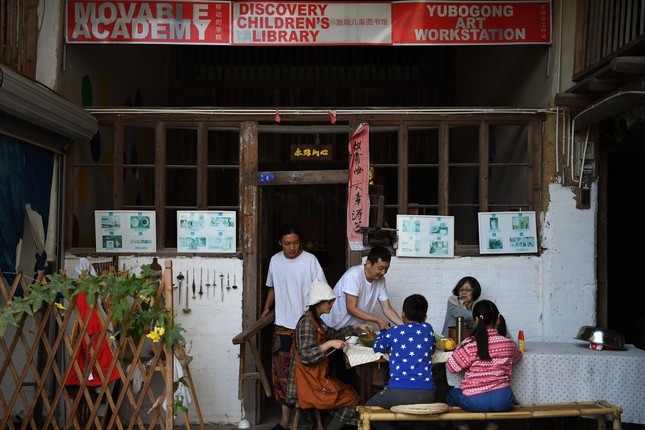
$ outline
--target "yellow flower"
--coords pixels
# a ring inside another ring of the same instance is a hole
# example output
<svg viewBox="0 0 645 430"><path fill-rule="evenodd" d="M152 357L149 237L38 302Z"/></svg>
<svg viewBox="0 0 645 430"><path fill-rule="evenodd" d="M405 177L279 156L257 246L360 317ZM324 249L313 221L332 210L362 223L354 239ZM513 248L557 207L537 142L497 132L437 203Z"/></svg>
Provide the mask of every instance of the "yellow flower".
<svg viewBox="0 0 645 430"><path fill-rule="evenodd" d="M55 305L57 309L63 313L66 311L65 305L64 307L62 304L58 303L54 303L54 305Z"/></svg>
<svg viewBox="0 0 645 430"><path fill-rule="evenodd" d="M154 342L159 342L161 338L164 334L165 332L165 328L160 326L156 326L151 332L146 335L146 336Z"/></svg>

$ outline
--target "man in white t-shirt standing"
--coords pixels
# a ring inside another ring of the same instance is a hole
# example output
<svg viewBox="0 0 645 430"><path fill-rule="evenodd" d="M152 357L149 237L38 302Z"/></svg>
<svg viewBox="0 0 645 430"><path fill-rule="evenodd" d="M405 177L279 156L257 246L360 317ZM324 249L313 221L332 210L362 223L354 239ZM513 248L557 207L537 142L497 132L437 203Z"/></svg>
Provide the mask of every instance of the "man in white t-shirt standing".
<svg viewBox="0 0 645 430"><path fill-rule="evenodd" d="M267 315L275 302L275 323L272 346L272 377L275 397L281 408L281 420L270 430L285 430L289 428L290 414L291 409L286 402L286 393L290 371L291 353L291 347L296 326L299 319L307 309L307 302L312 282L316 279L327 283L323 270L316 257L302 248L299 230L294 225L286 225L281 228L279 243L282 250L272 256L269 265L266 283L268 289L265 303L261 316Z"/></svg>
<svg viewBox="0 0 645 430"><path fill-rule="evenodd" d="M403 323L399 315L393 308L390 303L386 288L386 282L384 277L390 267L391 257L390 251L382 246L375 246L370 251L365 263L354 266L348 269L333 288L338 299L332 308L331 313L322 315L323 322L334 329L364 322L371 322L377 324L380 330L388 328L388 322L383 319L370 314L378 302L383 313L395 326Z"/></svg>

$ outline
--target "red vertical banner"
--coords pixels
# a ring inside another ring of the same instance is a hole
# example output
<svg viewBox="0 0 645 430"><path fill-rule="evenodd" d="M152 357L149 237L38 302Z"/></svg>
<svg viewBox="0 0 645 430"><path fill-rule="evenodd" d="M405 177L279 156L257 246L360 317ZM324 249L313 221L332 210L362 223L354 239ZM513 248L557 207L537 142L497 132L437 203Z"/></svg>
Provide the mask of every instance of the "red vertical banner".
<svg viewBox="0 0 645 430"><path fill-rule="evenodd" d="M364 249L361 227L368 227L369 221L369 125L365 123L361 123L350 138L348 149L350 156L348 186L347 223L347 235L350 248L353 251L359 251Z"/></svg>

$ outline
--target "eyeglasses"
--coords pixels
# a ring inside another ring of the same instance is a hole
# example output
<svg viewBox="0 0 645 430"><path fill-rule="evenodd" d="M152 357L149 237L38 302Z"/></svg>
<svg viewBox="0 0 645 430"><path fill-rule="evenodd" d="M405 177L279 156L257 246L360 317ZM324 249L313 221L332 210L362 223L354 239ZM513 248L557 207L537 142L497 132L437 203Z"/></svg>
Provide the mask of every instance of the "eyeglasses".
<svg viewBox="0 0 645 430"><path fill-rule="evenodd" d="M473 289L471 288L461 288L460 287L459 292L472 293L473 291Z"/></svg>

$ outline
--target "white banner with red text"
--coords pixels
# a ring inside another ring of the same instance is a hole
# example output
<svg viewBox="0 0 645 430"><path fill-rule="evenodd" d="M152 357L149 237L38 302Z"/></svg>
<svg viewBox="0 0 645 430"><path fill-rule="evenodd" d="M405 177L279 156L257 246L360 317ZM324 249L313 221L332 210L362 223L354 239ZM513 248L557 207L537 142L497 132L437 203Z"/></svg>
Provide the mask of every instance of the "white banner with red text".
<svg viewBox="0 0 645 430"><path fill-rule="evenodd" d="M363 241L363 233L360 228L369 226L369 213L370 209L369 192L369 125L366 123L361 123L357 128L350 139L348 147L350 158L348 176L347 235L349 246L352 251L360 251L366 248Z"/></svg>

